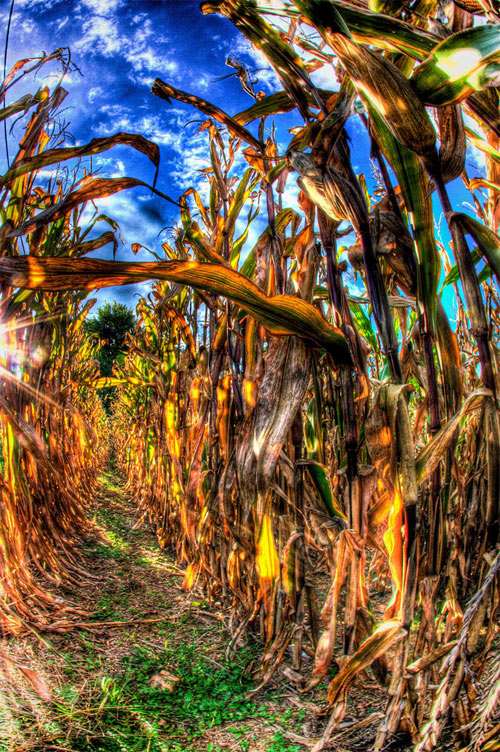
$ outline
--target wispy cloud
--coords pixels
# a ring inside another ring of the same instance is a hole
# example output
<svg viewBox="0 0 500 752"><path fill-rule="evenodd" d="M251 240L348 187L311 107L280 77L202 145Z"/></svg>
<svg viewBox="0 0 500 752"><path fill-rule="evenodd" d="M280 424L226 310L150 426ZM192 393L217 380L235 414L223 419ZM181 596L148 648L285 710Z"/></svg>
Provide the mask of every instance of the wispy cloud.
<svg viewBox="0 0 500 752"><path fill-rule="evenodd" d="M121 37L118 31L117 25L109 24L109 19L103 16L93 16L84 22L82 28L83 34L81 38L74 43L73 49L78 52L83 53L92 51L93 53L97 52L105 57L110 57L117 54L121 51Z"/></svg>
<svg viewBox="0 0 500 752"><path fill-rule="evenodd" d="M119 8L124 6L124 0L83 0L80 4L80 8L84 8L88 11L104 16L110 15L118 10Z"/></svg>
<svg viewBox="0 0 500 752"><path fill-rule="evenodd" d="M93 87L88 91L88 95L87 98L89 103L92 104L96 99L101 98L104 93L104 91L102 87L96 86L98 87Z"/></svg>
<svg viewBox="0 0 500 752"><path fill-rule="evenodd" d="M127 24L116 11L120 5L121 0L107 0L102 4L97 0L85 0L85 4L96 12L84 21L82 27L83 33L81 38L74 43L73 48L80 53L97 53L106 58L122 58L130 67L126 75L136 83L148 83L154 79L150 74L176 75L179 67L177 60L166 58L163 46L168 40L156 32L151 19L144 14L136 14Z"/></svg>

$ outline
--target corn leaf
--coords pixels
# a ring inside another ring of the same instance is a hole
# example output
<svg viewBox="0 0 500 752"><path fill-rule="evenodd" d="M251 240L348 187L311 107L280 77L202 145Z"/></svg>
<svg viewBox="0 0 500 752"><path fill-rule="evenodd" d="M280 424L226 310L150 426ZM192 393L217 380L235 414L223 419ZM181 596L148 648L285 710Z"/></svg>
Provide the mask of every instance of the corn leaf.
<svg viewBox="0 0 500 752"><path fill-rule="evenodd" d="M67 216L75 207L88 201L104 198L126 189L138 186L143 186L151 190L156 194L177 205L175 201L166 195L158 191L139 179L128 177L121 178L98 178L90 180L81 188L68 194L62 201L32 217L22 225L11 232L8 237L16 237L27 234L37 228Z"/></svg>
<svg viewBox="0 0 500 752"><path fill-rule="evenodd" d="M435 168L437 161L434 129L424 106L407 79L402 73L389 59L381 57L367 48L356 43L349 38L349 32L336 6L327 0L293 0L295 4L309 21L315 26L324 40L333 50L341 62L363 101L377 111L395 137L409 149L422 158L430 168Z"/></svg>
<svg viewBox="0 0 500 752"><path fill-rule="evenodd" d="M488 390L480 389L470 394L463 404L461 408L431 440L419 454L415 462L417 481L420 484L434 472L455 434L462 419L468 414L482 408L484 401L492 396Z"/></svg>
<svg viewBox="0 0 500 752"><path fill-rule="evenodd" d="M370 105L368 109L375 139L391 165L396 175L411 223L418 261L418 298L422 306L429 331L436 332L436 307L437 293L441 271L441 263L433 231L433 211L428 179L418 158L391 133L384 120L376 109Z"/></svg>
<svg viewBox="0 0 500 752"><path fill-rule="evenodd" d="M171 99L175 99L182 102L193 105L197 109L209 117L226 126L231 135L243 140L259 152L262 150L262 144L254 136L237 121L222 110L211 103L205 100L178 89L166 83L160 79L156 79L151 90L153 94L171 103Z"/></svg>
<svg viewBox="0 0 500 752"><path fill-rule="evenodd" d="M453 223L457 223L462 227L463 231L471 235L474 239L478 246L478 250L496 276L497 279L500 283L500 237L495 232L485 225L463 213L453 213L450 218Z"/></svg>
<svg viewBox="0 0 500 752"><path fill-rule="evenodd" d="M417 94L427 105L441 106L458 102L470 96L474 92L490 86L496 86L500 81L500 28L497 24L476 26L456 33L439 43L425 61L416 68L410 80Z"/></svg>
<svg viewBox="0 0 500 752"><path fill-rule="evenodd" d="M51 291L94 289L155 279L163 279L188 285L197 289L226 297L238 304L267 328L274 335L297 335L327 349L338 363L351 363L351 358L347 342L340 330L330 325L313 306L300 298L284 295L269 298L252 282L236 271L216 264L192 262L118 262L95 259L60 259L29 256L25 257L0 259L0 279L10 286Z"/></svg>
<svg viewBox="0 0 500 752"><path fill-rule="evenodd" d="M111 148L116 145L129 145L144 154L158 167L160 160L160 154L158 146L140 135L124 133L119 133L105 138L96 138L85 145L78 147L57 148L43 151L36 155L15 163L0 180L0 184L4 184L20 176L39 169L71 159L78 159L100 153Z"/></svg>

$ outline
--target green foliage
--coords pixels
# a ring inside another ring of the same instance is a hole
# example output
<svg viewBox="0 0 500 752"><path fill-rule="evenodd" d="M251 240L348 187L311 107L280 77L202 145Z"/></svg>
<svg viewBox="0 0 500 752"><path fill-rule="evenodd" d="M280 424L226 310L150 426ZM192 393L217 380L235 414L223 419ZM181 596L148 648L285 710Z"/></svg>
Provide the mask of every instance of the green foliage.
<svg viewBox="0 0 500 752"><path fill-rule="evenodd" d="M92 337L97 337L101 345L97 355L100 368L100 374L103 378L112 376L114 363L123 363L126 351L125 337L135 329L137 321L133 311L123 304L113 300L113 304L108 302L98 308L96 316L84 320L84 330ZM115 391L115 387L107 387L98 391L108 413Z"/></svg>
<svg viewBox="0 0 500 752"><path fill-rule="evenodd" d="M65 739L76 752L141 752L146 749L152 752L176 752L186 748L186 742L193 742L211 728L230 723L238 724L246 718L266 716L266 709L245 697L252 684L244 671L250 656L248 651L240 652L232 662L217 663L201 652L198 644L169 647L166 642L165 649L153 651L138 647L123 659L120 677L100 677L93 689L91 702L83 702L73 686L67 685L60 689L57 704L59 714L56 726L57 743ZM272 750L288 751L288 747L273 745ZM169 681L170 676L176 677L178 681Z"/></svg>
<svg viewBox="0 0 500 752"><path fill-rule="evenodd" d="M124 344L126 334L132 332L136 325L136 319L133 311L123 304L113 300L113 304L107 302L99 308L96 316L86 320L84 324L85 331L91 335L95 335L99 338L101 345L98 355L101 372L101 376L108 377L112 375L112 367L115 361L119 360L119 356L127 350Z"/></svg>
<svg viewBox="0 0 500 752"><path fill-rule="evenodd" d="M287 740L285 736L282 732L277 732L274 736L273 740L271 744L268 748L266 752L302 752L302 748L301 745L295 744L290 744Z"/></svg>

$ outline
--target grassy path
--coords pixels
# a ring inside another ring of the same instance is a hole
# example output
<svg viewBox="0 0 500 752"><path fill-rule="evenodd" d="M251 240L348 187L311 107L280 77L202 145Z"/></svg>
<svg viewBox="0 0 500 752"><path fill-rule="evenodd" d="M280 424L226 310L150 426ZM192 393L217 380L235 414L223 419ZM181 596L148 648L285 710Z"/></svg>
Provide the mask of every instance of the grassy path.
<svg viewBox="0 0 500 752"><path fill-rule="evenodd" d="M66 590L63 594L92 616L81 616L88 627L49 637L44 647L34 636L0 644L0 743L1 752L37 752L53 750L80 752L245 752L298 752L305 748L290 740L289 733L304 733L310 725L313 706L300 698L284 677L259 695L247 697L252 684L246 670L256 651L250 644L228 662L224 654L229 638L223 614L208 606L197 592L184 593L180 587L183 575L170 554L160 550L147 524L137 528L134 507L112 474L102 477L101 492L93 511L97 532L84 545L85 568L95 579L89 584ZM101 623L131 622L115 627Z"/></svg>

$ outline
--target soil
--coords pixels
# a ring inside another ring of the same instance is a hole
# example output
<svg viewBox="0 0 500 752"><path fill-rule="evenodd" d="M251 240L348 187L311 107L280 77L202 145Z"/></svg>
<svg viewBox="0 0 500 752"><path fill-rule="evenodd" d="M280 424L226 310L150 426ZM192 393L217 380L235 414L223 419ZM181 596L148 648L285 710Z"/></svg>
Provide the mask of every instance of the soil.
<svg viewBox="0 0 500 752"><path fill-rule="evenodd" d="M0 751L5 752L39 752L53 750L78 752L301 752L312 748L321 735L327 719L320 714L330 676L312 693L302 694L296 689L289 655L265 688L253 694L252 670L257 667L262 645L250 636L234 655L228 656L230 613L217 603L207 603L201 590L183 591L184 570L177 565L174 551L161 550L148 521L138 520L136 506L114 474L107 474L100 479L100 492L90 513L95 528L82 547L83 567L89 574L87 582L64 588L60 594L83 614L62 634L27 635L0 644ZM386 693L366 672L350 692L347 713L326 749L341 752L369 752L384 709ZM403 752L411 748L406 738L392 739L389 752ZM304 654L305 674L312 668L311 659Z"/></svg>
<svg viewBox="0 0 500 752"><path fill-rule="evenodd" d="M69 628L66 634L28 635L0 643L0 750L8 752L38 752L42 750L64 750L76 752L181 752L220 752L227 750L247 752L296 752L308 748L294 739L308 737L318 726L315 700L299 695L294 684L281 674L257 695L248 695L253 685L246 670L256 665L259 646L250 642L234 656L227 658L229 613L216 604L208 604L196 588L188 592L182 590L184 571L177 566L174 552L159 549L156 537L147 522L138 523L136 507L116 477L108 474L101 479L100 492L91 513L95 529L83 546L83 568L91 575L86 583L64 588L60 594L82 611L80 626ZM189 710L189 695L193 695L192 719Z"/></svg>

